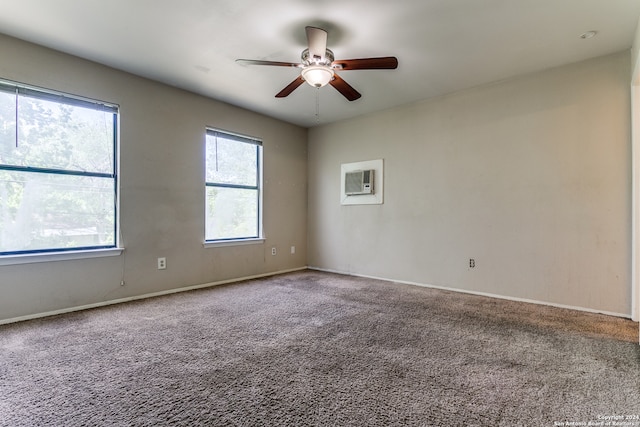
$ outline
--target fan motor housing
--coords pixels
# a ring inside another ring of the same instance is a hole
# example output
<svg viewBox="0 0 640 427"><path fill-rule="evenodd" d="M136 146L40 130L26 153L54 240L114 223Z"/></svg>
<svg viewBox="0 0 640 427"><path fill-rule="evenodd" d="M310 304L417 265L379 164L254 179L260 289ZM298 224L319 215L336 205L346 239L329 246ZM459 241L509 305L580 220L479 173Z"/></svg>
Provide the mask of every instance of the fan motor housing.
<svg viewBox="0 0 640 427"><path fill-rule="evenodd" d="M305 66L314 65L319 65L330 66L334 60L334 54L330 49L326 49L325 54L324 60L320 58L311 57L308 48L302 52L301 57L302 61Z"/></svg>

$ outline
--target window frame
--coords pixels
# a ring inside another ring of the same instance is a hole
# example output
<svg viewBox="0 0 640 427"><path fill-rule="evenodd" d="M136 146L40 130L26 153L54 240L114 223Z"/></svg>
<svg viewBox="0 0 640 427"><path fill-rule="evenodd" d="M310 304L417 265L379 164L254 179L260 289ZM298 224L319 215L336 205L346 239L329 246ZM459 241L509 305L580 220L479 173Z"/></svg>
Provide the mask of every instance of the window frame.
<svg viewBox="0 0 640 427"><path fill-rule="evenodd" d="M119 193L119 128L120 118L119 105L107 102L8 80L0 79L0 92L15 94L17 96L26 96L49 102L73 106L77 106L110 113L113 115L112 168L110 173L102 172L93 172L52 167L40 167L16 165L0 163L0 171L19 172L34 174L43 174L61 176L90 177L111 179L113 187L113 244L103 245L88 245L68 247L56 247L39 249L0 251L0 265L21 264L35 262L44 262L71 259L79 259L118 255L124 250L120 246ZM16 105L16 118L19 118L19 109Z"/></svg>
<svg viewBox="0 0 640 427"><path fill-rule="evenodd" d="M204 173L205 189L205 210L204 247L211 247L260 243L264 241L263 220L263 144L261 139L217 128L207 127L205 134L205 143L204 152L207 152L208 137L215 137L219 135L227 139L242 143L253 145L256 147L256 185L237 184L218 182L219 183L207 181L208 162L205 154L205 169ZM256 235L241 237L230 237L214 239L207 239L207 224L208 220L207 211L207 204L208 200L207 191L209 187L216 188L229 188L251 190L256 190Z"/></svg>

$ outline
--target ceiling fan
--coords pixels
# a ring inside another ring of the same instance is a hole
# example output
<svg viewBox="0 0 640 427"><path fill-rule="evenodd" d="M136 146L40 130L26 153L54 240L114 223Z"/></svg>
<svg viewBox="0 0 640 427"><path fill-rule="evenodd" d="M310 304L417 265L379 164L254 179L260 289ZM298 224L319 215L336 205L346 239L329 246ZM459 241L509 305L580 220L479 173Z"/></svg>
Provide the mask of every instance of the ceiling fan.
<svg viewBox="0 0 640 427"><path fill-rule="evenodd" d="M280 98L286 97L306 81L310 85L319 88L329 84L341 93L349 102L360 98L361 94L338 75L335 71L378 69L396 69L398 65L397 57L383 57L340 60L334 60L334 53L326 47L328 32L318 27L306 26L306 34L309 47L303 51L301 57L302 62L298 63L242 59L237 59L236 62L254 65L265 65L301 68L301 75L278 93L275 97Z"/></svg>

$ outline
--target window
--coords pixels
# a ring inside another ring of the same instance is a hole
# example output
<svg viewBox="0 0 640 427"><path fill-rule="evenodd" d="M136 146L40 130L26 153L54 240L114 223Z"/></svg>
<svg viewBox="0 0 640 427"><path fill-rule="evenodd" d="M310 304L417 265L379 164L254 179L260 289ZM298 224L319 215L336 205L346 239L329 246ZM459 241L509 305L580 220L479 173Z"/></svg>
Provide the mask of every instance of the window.
<svg viewBox="0 0 640 427"><path fill-rule="evenodd" d="M117 199L116 148L118 110L116 106L8 82L0 82L0 255L52 252L116 247L116 203Z"/></svg>
<svg viewBox="0 0 640 427"><path fill-rule="evenodd" d="M261 238L261 162L262 146L260 140L217 130L208 129L206 135L206 215L205 240L209 242L214 241L249 239Z"/></svg>

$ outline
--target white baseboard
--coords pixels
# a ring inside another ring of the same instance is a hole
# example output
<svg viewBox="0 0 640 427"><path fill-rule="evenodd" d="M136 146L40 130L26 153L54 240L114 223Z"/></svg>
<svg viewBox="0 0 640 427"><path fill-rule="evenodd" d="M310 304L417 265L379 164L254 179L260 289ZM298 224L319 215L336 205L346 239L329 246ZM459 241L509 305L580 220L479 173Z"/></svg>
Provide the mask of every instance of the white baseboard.
<svg viewBox="0 0 640 427"><path fill-rule="evenodd" d="M429 288L449 291L494 298L518 302L521 302L554 307L579 311L597 314L601 314L616 317L631 319L632 315L625 313L618 313L582 307L566 305L515 297L462 289L427 284L423 283L407 281L357 274L310 266L307 269L325 272L365 278L385 281Z"/></svg>
<svg viewBox="0 0 640 427"><path fill-rule="evenodd" d="M278 275L307 269L306 266L293 269L283 270L256 275L248 276L203 284L184 287L123 298L111 300L57 310L46 312L22 316L14 318L0 320L0 325L46 317L62 314L107 306L127 302L166 295L194 290L221 285L248 280Z"/></svg>
<svg viewBox="0 0 640 427"><path fill-rule="evenodd" d="M63 309L0 320L1 325L79 311L160 296L232 283L282 274L308 269L318 271L385 281L462 293L500 299L555 307L630 319L631 315L587 308L521 298L455 288L439 286L416 282L397 280L380 277L364 275L310 266L283 270L256 275L248 276L167 290L135 296L111 300Z"/></svg>

